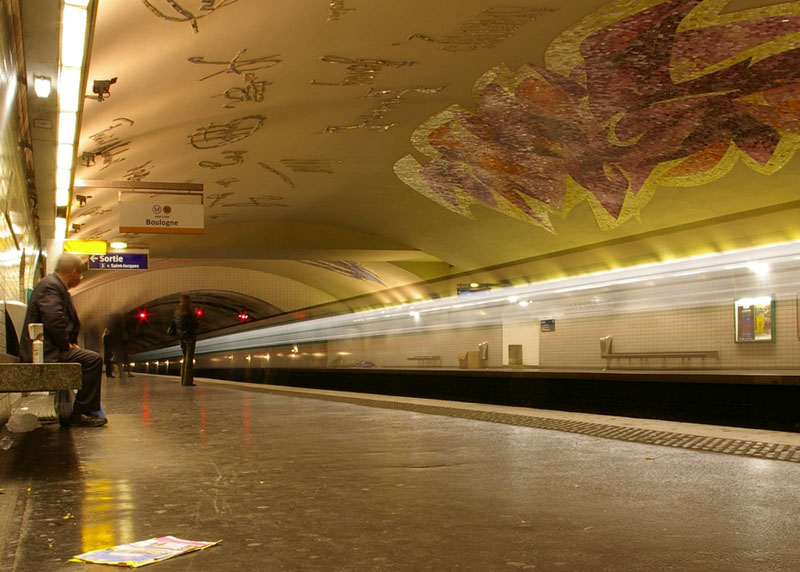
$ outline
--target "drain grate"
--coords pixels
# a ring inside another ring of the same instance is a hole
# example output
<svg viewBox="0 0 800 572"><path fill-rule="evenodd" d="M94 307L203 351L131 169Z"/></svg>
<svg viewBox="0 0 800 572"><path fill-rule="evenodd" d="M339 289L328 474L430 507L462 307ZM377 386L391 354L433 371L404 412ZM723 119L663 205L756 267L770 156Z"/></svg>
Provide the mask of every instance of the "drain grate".
<svg viewBox="0 0 800 572"><path fill-rule="evenodd" d="M552 419L548 418L497 412L488 412L425 404L355 397L342 395L300 393L289 390L268 390L272 393L307 397L386 409L404 410L427 414L453 417L579 434L583 435L638 443L767 459L800 463L800 446L747 440L713 437L627 427L580 421Z"/></svg>

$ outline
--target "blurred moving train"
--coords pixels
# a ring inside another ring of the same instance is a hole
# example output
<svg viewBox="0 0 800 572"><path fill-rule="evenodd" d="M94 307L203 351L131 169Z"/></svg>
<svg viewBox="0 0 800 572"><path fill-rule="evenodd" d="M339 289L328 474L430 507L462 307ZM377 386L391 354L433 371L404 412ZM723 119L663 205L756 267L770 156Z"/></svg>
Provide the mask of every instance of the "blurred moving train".
<svg viewBox="0 0 800 572"><path fill-rule="evenodd" d="M800 431L800 243L795 242L466 294L398 306L305 320L271 319L207 334L196 343L195 377L510 405L796 431ZM132 355L136 371L172 375L179 374L181 353L178 344Z"/></svg>
<svg viewBox="0 0 800 572"><path fill-rule="evenodd" d="M198 372L228 371L224 377L247 378L246 371L297 368L309 369L355 367L434 369L512 369L601 371L605 368L648 370L711 370L779 372L796 371L800 362L800 330L798 324L798 296L800 292L800 243L784 244L648 265L533 284L481 291L383 309L304 320L272 319L210 333L197 341L196 368ZM179 370L180 348L176 345L132 355L137 370L155 373L174 373ZM603 354L599 339L613 338L614 360Z"/></svg>

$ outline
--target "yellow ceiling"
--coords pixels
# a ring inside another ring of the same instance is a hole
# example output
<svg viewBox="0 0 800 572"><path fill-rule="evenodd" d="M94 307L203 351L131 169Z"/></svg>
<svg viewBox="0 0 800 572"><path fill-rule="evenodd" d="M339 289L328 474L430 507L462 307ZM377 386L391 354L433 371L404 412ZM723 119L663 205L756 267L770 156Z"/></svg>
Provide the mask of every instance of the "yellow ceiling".
<svg viewBox="0 0 800 572"><path fill-rule="evenodd" d="M93 188L86 206L71 209L72 238L118 240L149 249L153 261L213 261L302 284L340 300L430 281L426 292L452 293L452 280L470 276L514 282L800 238L797 147L800 142L799 68L800 2L617 0L518 0L500 5L487 0L387 1L144 0L123 2L98 2L86 92L95 80L117 79L105 100L85 99L75 180L199 183L204 186L205 233L194 236L119 233L116 189ZM77 293L130 276L93 272ZM348 263L339 271L321 262Z"/></svg>

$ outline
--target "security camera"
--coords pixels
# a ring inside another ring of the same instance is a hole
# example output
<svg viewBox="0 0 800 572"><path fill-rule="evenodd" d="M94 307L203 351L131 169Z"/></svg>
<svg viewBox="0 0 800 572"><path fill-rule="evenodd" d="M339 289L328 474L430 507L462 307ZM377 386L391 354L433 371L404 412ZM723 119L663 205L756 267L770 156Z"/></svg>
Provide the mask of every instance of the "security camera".
<svg viewBox="0 0 800 572"><path fill-rule="evenodd" d="M94 80L92 90L95 95L87 95L86 98L96 99L100 102L104 101L106 98L110 97L110 86L117 82L117 76L108 80Z"/></svg>

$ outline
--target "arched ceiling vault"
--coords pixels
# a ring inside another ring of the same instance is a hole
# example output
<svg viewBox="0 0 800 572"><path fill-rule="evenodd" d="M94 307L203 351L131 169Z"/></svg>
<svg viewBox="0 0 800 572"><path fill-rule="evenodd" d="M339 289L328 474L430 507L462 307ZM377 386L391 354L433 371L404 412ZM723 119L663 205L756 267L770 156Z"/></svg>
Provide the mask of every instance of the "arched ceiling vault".
<svg viewBox="0 0 800 572"><path fill-rule="evenodd" d="M390 302L414 295L402 288L452 293L454 280L516 281L799 238L798 193L800 130L800 1L776 3L759 0L513 0L374 1L134 0L98 3L87 82L117 78L105 100L86 98L81 122L76 185L82 181L202 183L205 226L203 235L124 233L119 230L119 191L95 186L84 204L69 211L73 238L114 240L149 249L152 269L143 272L91 271L75 295L86 314L133 305L184 290L228 290L254 296L284 311L366 296Z"/></svg>

